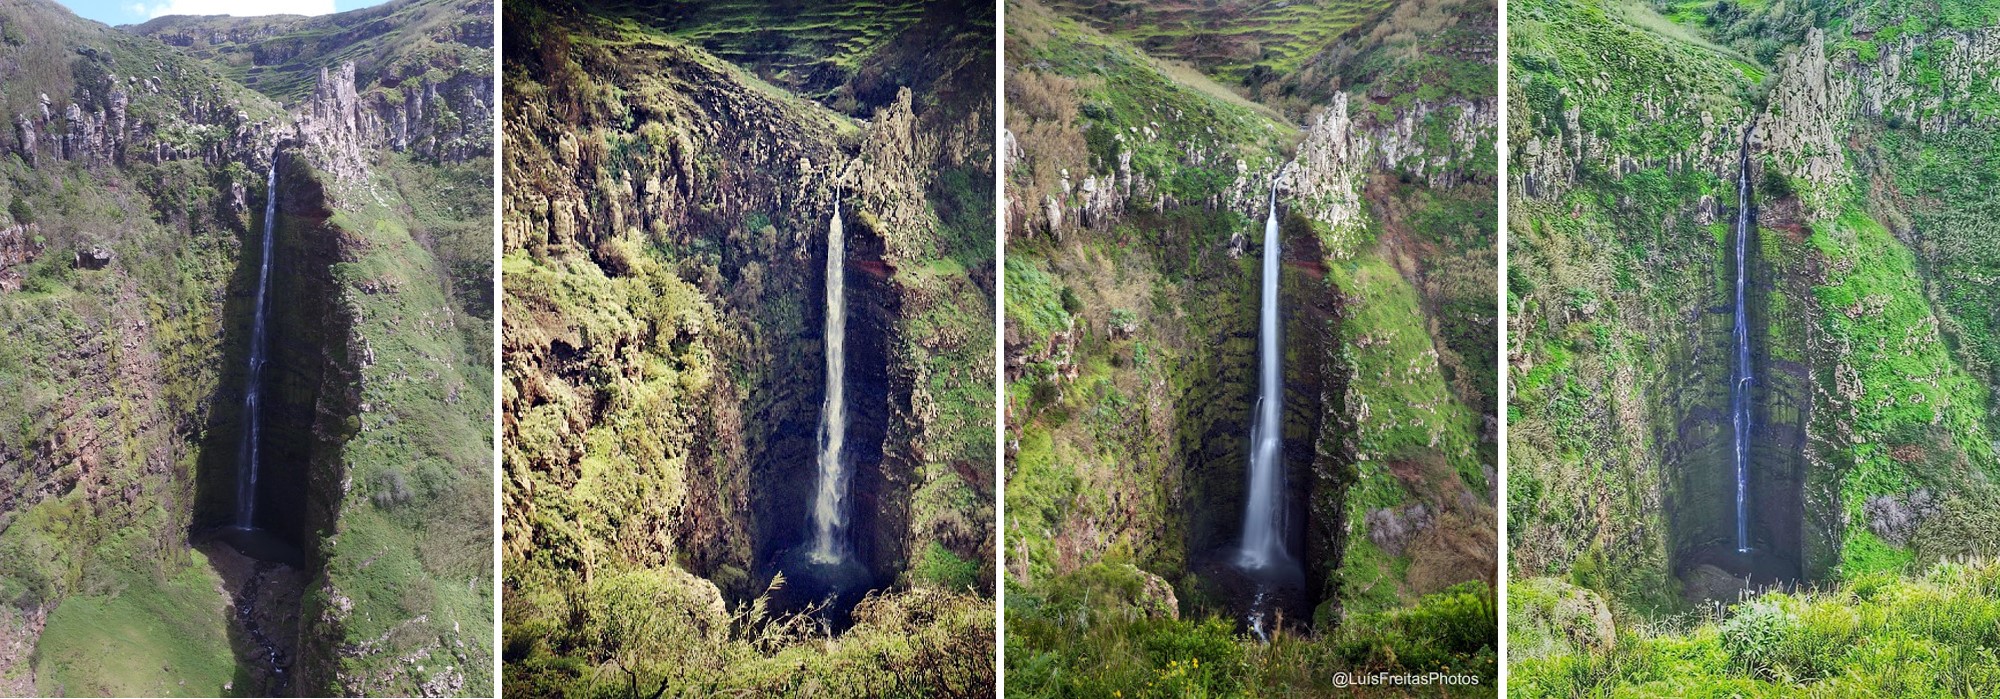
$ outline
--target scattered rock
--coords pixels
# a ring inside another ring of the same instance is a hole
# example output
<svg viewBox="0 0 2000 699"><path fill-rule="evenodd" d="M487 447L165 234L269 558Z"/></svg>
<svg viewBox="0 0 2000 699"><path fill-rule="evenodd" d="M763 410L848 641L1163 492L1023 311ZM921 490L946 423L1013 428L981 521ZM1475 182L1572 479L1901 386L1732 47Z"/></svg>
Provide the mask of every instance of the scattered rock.
<svg viewBox="0 0 2000 699"><path fill-rule="evenodd" d="M1423 503L1416 503L1400 508L1381 508L1369 512L1365 519L1370 541L1391 556L1400 556L1412 539L1433 524L1433 515Z"/></svg>
<svg viewBox="0 0 2000 699"><path fill-rule="evenodd" d="M113 252L94 246L85 250L78 250L75 254L75 266L82 269L101 270L108 266L114 259Z"/></svg>
<svg viewBox="0 0 2000 699"><path fill-rule="evenodd" d="M1940 505L1928 489L1919 489L1908 493L1872 496L1865 501L1863 510L1870 532L1888 543L1898 546L1907 546L1911 538L1923 520L1937 513Z"/></svg>

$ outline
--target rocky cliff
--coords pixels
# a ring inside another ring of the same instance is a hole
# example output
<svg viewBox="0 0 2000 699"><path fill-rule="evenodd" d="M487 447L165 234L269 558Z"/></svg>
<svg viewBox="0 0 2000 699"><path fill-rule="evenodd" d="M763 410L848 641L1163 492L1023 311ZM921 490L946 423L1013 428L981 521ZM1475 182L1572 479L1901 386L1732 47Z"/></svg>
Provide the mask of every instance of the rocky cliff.
<svg viewBox="0 0 2000 699"><path fill-rule="evenodd" d="M485 346L491 333L485 162L477 144L463 144L452 158L400 153L389 139L330 130L309 104L287 108L233 80L229 67L143 36L90 23L39 0L0 5L0 100L12 128L0 135L0 199L8 202L0 248L0 301L11 342L0 376L16 395L0 445L0 548L7 560L0 584L14 609L9 636L35 649L5 672L42 693L164 694L303 693L479 694L489 691L490 563L485 557L488 486ZM233 520L246 347L267 194L279 200L273 243L272 353L263 452L277 457L258 492L267 543L236 542L257 561L211 548L215 525ZM354 92L351 66L330 65L317 105ZM107 617L137 624L118 651L100 641ZM441 67L434 77L475 87L485 78L454 77ZM392 21L380 27L385 43L408 29ZM276 167L277 192L264 184Z"/></svg>
<svg viewBox="0 0 2000 699"><path fill-rule="evenodd" d="M1319 639L1337 639L1465 581L1492 581L1494 439L1492 290L1495 92L1491 74L1491 8L1475 3L1435 3L1407 16L1363 3L1193 7L1061 2L1009 4L1006 126L1008 454L1010 627L1026 639L1008 657L1058 659L1015 665L1031 695L1081 686L1111 690L1132 667L1104 643L1121 634L1171 633L1158 626L1082 634L1063 623L1078 603L1108 617L1157 614L1163 606L1188 619L1229 618L1248 596L1225 563L1241 534L1251 407L1255 399L1260 238L1275 193L1280 222L1289 544L1305 565L1306 594L1283 603L1286 627ZM1378 88L1405 74L1381 68L1446 36L1458 42L1410 94L1378 94ZM1231 677L1270 692L1317 691L1287 679ZM1229 40L1192 41L1173 27L1208 26ZM1407 31L1420 23L1439 31L1421 40Z"/></svg>
<svg viewBox="0 0 2000 699"><path fill-rule="evenodd" d="M1733 595L1745 585L1833 582L1958 551L1990 529L1971 513L1986 508L1994 466L1989 298L1965 283L1991 270L1991 234L1971 217L1984 206L1945 191L1982 191L1981 163L1991 152L1992 30L1950 15L1864 4L1840 10L1770 7L1749 14L1662 17L1642 8L1604 9L1589 2L1523 4L1515 47L1514 266L1510 279L1512 442L1513 557L1519 575L1559 574L1608 597L1620 616ZM1747 203L1755 217L1746 258L1754 369L1750 483L1753 556L1731 556L1735 520L1729 393L1736 212ZM1749 202L1738 203L1739 177L1751 183Z"/></svg>
<svg viewBox="0 0 2000 699"><path fill-rule="evenodd" d="M858 109L852 95L778 90L752 72L767 68L732 45L696 43L710 15L620 21L621 8L508 7L507 189L502 200L507 303L503 429L507 638L525 651L509 657L508 683L585 694L604 681L580 668L616 665L649 684L679 677L677 686L777 688L824 674L826 661L897 670L849 680L884 692L891 681L946 688L972 688L990 628L992 471L990 355L992 290L990 112L979 85L990 84L991 54L974 28L993 20L977 3L897 4L898 31L872 37L870 74L905 84ZM848 309L846 364L855 552L881 595L852 609L854 626L810 659L783 630L795 609L783 604L780 555L804 542L815 475L815 437L823 391L822 326L826 237L836 204L844 215ZM611 623L650 598L664 611L604 636L565 622L576 599L591 624ZM732 671L740 657L787 656L818 669L781 677ZM868 655L897 632L917 635L915 654ZM967 646L964 659L942 655L947 637Z"/></svg>

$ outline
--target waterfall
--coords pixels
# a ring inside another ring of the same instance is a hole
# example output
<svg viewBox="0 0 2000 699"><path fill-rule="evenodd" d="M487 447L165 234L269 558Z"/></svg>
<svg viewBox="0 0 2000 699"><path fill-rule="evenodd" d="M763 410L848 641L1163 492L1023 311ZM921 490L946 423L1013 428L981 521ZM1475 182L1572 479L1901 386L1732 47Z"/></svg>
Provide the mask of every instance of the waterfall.
<svg viewBox="0 0 2000 699"><path fill-rule="evenodd" d="M814 537L811 558L815 563L830 564L845 561L848 552L845 541L847 476L842 459L846 425L844 393L844 344L846 313L844 298L844 238L838 200L828 232L825 293L824 347L826 372L823 403L818 432L818 486L812 518Z"/></svg>
<svg viewBox="0 0 2000 699"><path fill-rule="evenodd" d="M248 363L243 411L245 423L239 452L236 527L248 530L254 526L259 460L259 442L261 427L259 402L262 380L262 370L267 358L267 304L276 208L276 173L277 159L275 153L267 177L267 200L264 212L260 266L248 356Z"/></svg>
<svg viewBox="0 0 2000 699"><path fill-rule="evenodd" d="M1748 157L1749 137L1755 123L1745 133L1740 157L1738 190L1739 202L1735 234L1735 260L1734 321L1735 361L1732 378L1731 407L1734 436L1736 546L1738 553L1747 553L1750 548L1748 533L1748 491L1749 433L1751 428L1750 391L1753 380L1746 302L1747 270L1747 240L1751 232L1750 194Z"/></svg>
<svg viewBox="0 0 2000 699"><path fill-rule="evenodd" d="M1283 413L1282 346L1280 342L1279 309L1280 240L1276 204L1276 185L1274 181L1264 237L1260 319L1258 399L1252 425L1248 496L1238 563L1245 569L1263 569L1277 562L1289 560L1284 541L1284 478L1282 460Z"/></svg>

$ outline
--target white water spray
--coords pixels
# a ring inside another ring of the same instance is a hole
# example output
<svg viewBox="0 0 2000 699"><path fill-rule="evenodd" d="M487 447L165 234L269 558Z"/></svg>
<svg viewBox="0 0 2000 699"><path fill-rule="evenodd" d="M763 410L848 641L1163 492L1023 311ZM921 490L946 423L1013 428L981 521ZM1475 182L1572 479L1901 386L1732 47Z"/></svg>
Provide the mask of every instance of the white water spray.
<svg viewBox="0 0 2000 699"><path fill-rule="evenodd" d="M1279 322L1280 235L1275 205L1277 191L1274 181L1264 237L1261 290L1259 391L1251 435L1248 494L1238 564L1245 569L1258 570L1289 559L1284 540L1284 479L1282 459L1283 409L1282 351Z"/></svg>
<svg viewBox="0 0 2000 699"><path fill-rule="evenodd" d="M825 389L818 434L818 488L812 519L814 534L811 557L814 562L824 564L839 563L846 559L848 552L845 540L847 475L842 457L846 428L844 392L844 336L846 316L844 297L844 235L837 200L828 235L825 292L824 348L825 356Z"/></svg>
<svg viewBox="0 0 2000 699"><path fill-rule="evenodd" d="M1748 152L1750 130L1746 130L1740 160L1739 185L1739 202L1735 241L1735 308L1734 317L1735 363L1732 380L1731 406L1734 437L1736 548L1739 553L1749 553L1747 486L1751 421L1750 392L1753 381L1746 303L1747 269L1747 242L1751 224Z"/></svg>
<svg viewBox="0 0 2000 699"><path fill-rule="evenodd" d="M275 153L267 177L267 200L264 214L259 275L248 354L249 358L243 407L245 426L239 451L239 470L237 499L236 528L253 529L256 504L261 424L259 400L261 392L262 370L267 358L267 304L276 208L276 158Z"/></svg>

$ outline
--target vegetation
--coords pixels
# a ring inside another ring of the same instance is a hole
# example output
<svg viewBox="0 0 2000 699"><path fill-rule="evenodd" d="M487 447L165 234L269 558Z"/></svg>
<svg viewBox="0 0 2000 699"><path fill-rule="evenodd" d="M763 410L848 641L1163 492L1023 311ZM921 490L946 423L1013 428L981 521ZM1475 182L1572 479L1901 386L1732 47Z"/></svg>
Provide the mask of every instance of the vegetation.
<svg viewBox="0 0 2000 699"><path fill-rule="evenodd" d="M1401 13L1366 3L1319 2L1267 5L1021 3L1008 6L1008 131L1020 150L1007 175L1012 212L1005 272L1008 316L1008 687L1021 696L1255 696L1332 694L1334 672L1449 672L1495 681L1497 650L1491 579L1493 442L1478 426L1493 404L1493 154L1491 137L1451 131L1497 93L1490 66L1471 47L1494 40L1479 3L1433 3ZM1214 559L1237 541L1257 349L1259 242L1268 182L1337 97L1349 105L1353 131L1378 138L1405 117L1431 160L1376 163L1373 151L1345 155L1353 162L1292 164L1296 178L1343 177L1309 168L1352 166L1359 195L1337 235L1312 207L1281 192L1288 479L1307 496L1313 559L1306 561L1310 599L1264 644L1234 617ZM1421 36L1467 44L1419 60ZM1375 531L1376 522L1423 520L1401 535ZM1419 695L1480 693L1476 687L1415 688Z"/></svg>
<svg viewBox="0 0 2000 699"><path fill-rule="evenodd" d="M1887 570L1854 576L1837 589L1771 594L1724 609L1710 608L1620 631L1610 648L1552 653L1518 660L1509 675L1511 696L1831 696L1983 696L2000 689L2000 667L1993 655L2000 623L2000 567L1989 560L1940 563L1915 576Z"/></svg>
<svg viewBox="0 0 2000 699"><path fill-rule="evenodd" d="M990 171L983 149L952 153L986 131L991 55L975 30L992 17L949 2L815 8L777 18L765 4L715 3L665 11L638 3L575 8L507 4L509 105L503 124L513 142L505 220L520 227L504 246L505 345L505 692L510 696L983 696L993 685L992 455L991 290L996 270ZM849 443L855 475L859 561L877 587L849 611L796 594L811 584L783 558L808 515L820 395L823 244L837 201L847 237Z"/></svg>
<svg viewBox="0 0 2000 699"><path fill-rule="evenodd" d="M1995 248L1987 219L1992 129L1980 112L1986 88L1955 85L1946 74L1986 68L1958 44L1987 10L1947 3L1587 2L1514 2L1515 168L1529 184L1513 203L1508 298L1512 339L1509 476L1515 580L1508 601L1517 696L1975 696L1993 692L1992 637L1956 628L1954 614L1989 626L1995 470L1988 289L1965 281L1989 276ZM1743 129L1755 119L1748 164L1757 225L1749 234L1749 316L1753 357L1752 554L1721 551L1732 536L1728 363L1734 305L1736 182ZM1815 69L1872 77L1878 88L1812 83ZM1801 110L1812 103L1841 105L1876 99L1879 109ZM1789 134L1822 133L1823 145L1787 145Z"/></svg>
<svg viewBox="0 0 2000 699"><path fill-rule="evenodd" d="M1210 615L1199 620L1175 618L1174 610L1144 599L1144 581L1131 566L1095 564L1031 590L1011 586L1007 597L1009 693L1033 697L1247 697L1291 694L1322 695L1346 690L1334 680L1337 673L1372 673L1469 675L1486 684L1439 685L1417 690L1423 696L1486 696L1497 674L1497 598L1485 584L1470 581L1424 597L1410 607L1355 615L1319 639L1280 634L1267 643L1246 643L1230 620Z"/></svg>

